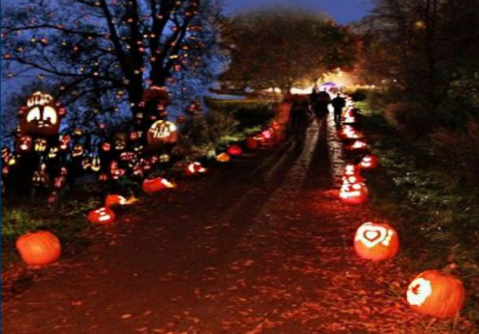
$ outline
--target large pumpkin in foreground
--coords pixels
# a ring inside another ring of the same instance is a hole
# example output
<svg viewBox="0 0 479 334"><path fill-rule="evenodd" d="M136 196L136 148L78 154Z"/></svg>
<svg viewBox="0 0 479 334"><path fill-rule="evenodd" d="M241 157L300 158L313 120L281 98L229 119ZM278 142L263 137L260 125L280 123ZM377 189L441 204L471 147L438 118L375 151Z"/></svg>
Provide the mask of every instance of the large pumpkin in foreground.
<svg viewBox="0 0 479 334"><path fill-rule="evenodd" d="M61 245L57 237L48 231L37 231L39 232L28 233L18 238L16 242L16 247L23 261L27 264L33 266L44 266L54 262L61 256Z"/></svg>
<svg viewBox="0 0 479 334"><path fill-rule="evenodd" d="M452 317L459 313L464 306L465 298L465 289L461 280L452 275L442 273L436 270L427 270L418 275L410 284L407 291L407 302L413 310L421 314L443 319Z"/></svg>
<svg viewBox="0 0 479 334"><path fill-rule="evenodd" d="M381 223L367 222L359 227L355 235L354 244L354 248L356 252L361 258L376 261L391 259L396 256L399 250L399 240L398 233L389 224Z"/></svg>

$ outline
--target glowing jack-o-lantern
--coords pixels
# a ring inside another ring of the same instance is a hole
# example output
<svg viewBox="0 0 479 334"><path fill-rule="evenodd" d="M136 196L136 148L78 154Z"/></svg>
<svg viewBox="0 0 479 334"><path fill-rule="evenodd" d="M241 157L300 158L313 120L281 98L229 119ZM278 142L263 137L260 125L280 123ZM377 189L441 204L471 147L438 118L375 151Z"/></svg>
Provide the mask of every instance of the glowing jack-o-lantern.
<svg viewBox="0 0 479 334"><path fill-rule="evenodd" d="M163 120L159 120L151 125L151 126L147 133L147 141L149 145L153 145L172 144L177 142L178 136L178 131L177 127L174 123L167 121Z"/></svg>
<svg viewBox="0 0 479 334"><path fill-rule="evenodd" d="M71 139L70 135L60 135L59 140L60 141L59 145L59 149L63 151L68 150L70 143Z"/></svg>
<svg viewBox="0 0 479 334"><path fill-rule="evenodd" d="M33 266L44 266L57 261L61 254L61 244L57 237L48 231L36 231L38 232L28 233L18 238L16 242L16 247L23 261L27 264Z"/></svg>
<svg viewBox="0 0 479 334"><path fill-rule="evenodd" d="M149 194L161 191L165 189L169 189L174 188L177 186L175 184L163 178L155 178L153 179L148 179L143 182L142 188L144 192Z"/></svg>
<svg viewBox="0 0 479 334"><path fill-rule="evenodd" d="M21 137L17 139L17 151L21 153L26 152L30 152L32 148L32 138L29 136L21 136Z"/></svg>
<svg viewBox="0 0 479 334"><path fill-rule="evenodd" d="M399 240L398 233L389 224L368 222L360 226L356 232L354 242L354 248L356 252L361 258L376 261L390 259L397 255L399 248Z"/></svg>
<svg viewBox="0 0 479 334"><path fill-rule="evenodd" d="M111 194L105 198L105 207L108 208L114 205L126 205L127 203L127 199L121 195Z"/></svg>
<svg viewBox="0 0 479 334"><path fill-rule="evenodd" d="M355 151L368 150L368 148L367 144L363 141L359 140L355 140L354 143L345 147L346 150Z"/></svg>
<svg viewBox="0 0 479 334"><path fill-rule="evenodd" d="M345 182L340 189L339 197L342 203L353 205L357 205L365 203L367 200L368 191L366 185L361 183L350 184Z"/></svg>
<svg viewBox="0 0 479 334"><path fill-rule="evenodd" d="M36 138L34 144L34 151L38 153L42 153L46 151L47 149L47 140L44 138Z"/></svg>
<svg viewBox="0 0 479 334"><path fill-rule="evenodd" d="M368 155L364 156L360 163L361 168L367 170L377 168L378 164L378 159L376 156L372 155Z"/></svg>
<svg viewBox="0 0 479 334"><path fill-rule="evenodd" d="M48 137L53 136L58 134L61 119L65 114L66 112L64 108L60 108L54 101L53 96L37 91L29 97L25 106L21 108L19 113L21 118L20 125L20 131L22 135L36 135Z"/></svg>
<svg viewBox="0 0 479 334"><path fill-rule="evenodd" d="M246 141L246 147L251 150L257 149L259 145L260 146L263 139L263 138L259 136L255 136L253 137L249 137Z"/></svg>
<svg viewBox="0 0 479 334"><path fill-rule="evenodd" d="M190 176L203 174L207 172L207 169L202 166L200 162L194 162L186 166L186 174Z"/></svg>
<svg viewBox="0 0 479 334"><path fill-rule="evenodd" d="M231 159L230 155L226 153L222 152L224 153L219 154L216 158L217 161L225 163L225 162L229 162Z"/></svg>
<svg viewBox="0 0 479 334"><path fill-rule="evenodd" d="M466 293L462 281L452 275L442 273L436 270L427 270L418 275L410 284L406 293L407 301L411 308L418 313L444 319L452 317L458 314L464 305L465 297Z"/></svg>
<svg viewBox="0 0 479 334"><path fill-rule="evenodd" d="M227 149L227 153L231 156L238 156L242 155L243 151L241 147L237 145L232 145Z"/></svg>
<svg viewBox="0 0 479 334"><path fill-rule="evenodd" d="M91 211L88 215L88 219L91 223L98 224L108 224L114 222L115 218L115 214L112 210L107 207L102 207L102 208L95 210Z"/></svg>

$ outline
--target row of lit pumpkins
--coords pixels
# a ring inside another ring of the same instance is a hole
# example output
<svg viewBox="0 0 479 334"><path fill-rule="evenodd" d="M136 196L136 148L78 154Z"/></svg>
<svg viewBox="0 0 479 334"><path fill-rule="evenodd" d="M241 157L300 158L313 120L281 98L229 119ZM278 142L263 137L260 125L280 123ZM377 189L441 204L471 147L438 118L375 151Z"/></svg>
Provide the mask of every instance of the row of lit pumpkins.
<svg viewBox="0 0 479 334"><path fill-rule="evenodd" d="M466 292L463 283L455 276L443 273L437 270L428 270L415 277L408 287L406 295L407 301L411 308L418 313L439 318L449 318L457 315L464 305ZM357 229L354 239L354 248L357 255L364 259L376 261L391 259L397 255L400 246L398 233L392 226L386 223L368 222L363 224ZM378 167L378 160L376 156L366 154L358 165L350 164L346 165L339 196L343 203L351 205L358 205L367 202L368 191L360 170L369 170ZM346 146L345 150L368 150L367 144L361 140L361 135L352 125L356 121L349 108L344 115L342 127L337 135L342 139L354 140L353 144Z"/></svg>
<svg viewBox="0 0 479 334"><path fill-rule="evenodd" d="M23 235L17 239L16 246L23 261L28 265L36 267L46 266L58 260L61 254L61 245L57 237L49 231L38 231ZM116 218L115 213L112 208L116 205L126 205L134 203L138 200L134 197L127 199L120 195L111 194L106 197L103 207L90 211L87 218L91 223L100 224L109 224L114 222ZM150 194L158 192L167 189L175 188L177 185L164 178L159 177L155 178L143 180L142 189L145 193ZM272 127L246 140L246 147L251 150L255 149L261 145L278 137L277 131ZM229 161L231 156L239 156L243 153L243 149L238 145L231 145L225 152L218 155L217 160L222 162ZM193 162L186 165L184 171L186 175L191 176L205 174L208 170L199 162Z"/></svg>

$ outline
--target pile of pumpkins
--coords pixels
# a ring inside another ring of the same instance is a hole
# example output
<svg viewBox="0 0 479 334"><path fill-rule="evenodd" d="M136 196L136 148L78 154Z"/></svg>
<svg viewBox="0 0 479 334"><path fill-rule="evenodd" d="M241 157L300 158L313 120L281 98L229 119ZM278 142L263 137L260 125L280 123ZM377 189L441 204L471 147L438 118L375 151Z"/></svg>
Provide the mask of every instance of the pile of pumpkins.
<svg viewBox="0 0 479 334"><path fill-rule="evenodd" d="M426 270L414 278L407 288L406 299L411 309L421 314L443 319L450 318L456 316L464 306L466 293L462 280L446 272L437 270ZM342 126L338 132L338 137L343 140L353 142L343 147L348 151L353 151L361 154L361 159L358 164L346 164L342 180L342 184L339 194L340 201L348 205L359 205L366 202L368 197L368 190L366 186L364 177L361 175L361 171L374 169L378 167L378 158L370 154L369 149L361 134L353 126L356 122L353 110L353 104L349 100L348 107L342 118ZM374 261L380 261L394 258L399 252L400 245L398 233L390 224L383 222L366 222L357 229L354 239L354 249L357 255L363 259Z"/></svg>

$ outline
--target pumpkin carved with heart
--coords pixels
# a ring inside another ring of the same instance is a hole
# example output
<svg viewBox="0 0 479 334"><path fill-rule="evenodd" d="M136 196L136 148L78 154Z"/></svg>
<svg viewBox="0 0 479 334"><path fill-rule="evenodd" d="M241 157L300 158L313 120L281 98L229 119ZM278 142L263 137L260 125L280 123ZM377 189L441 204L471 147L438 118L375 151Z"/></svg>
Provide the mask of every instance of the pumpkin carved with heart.
<svg viewBox="0 0 479 334"><path fill-rule="evenodd" d="M408 303L413 310L421 314L443 319L452 317L458 314L464 305L465 299L465 289L461 280L454 276L449 274L445 274L437 270L427 270L418 275L409 285L406 295Z"/></svg>
<svg viewBox="0 0 479 334"><path fill-rule="evenodd" d="M354 244L354 248L356 252L361 258L376 261L391 259L396 256L399 250L399 240L398 233L388 224L383 223L367 222L359 227L355 235Z"/></svg>

